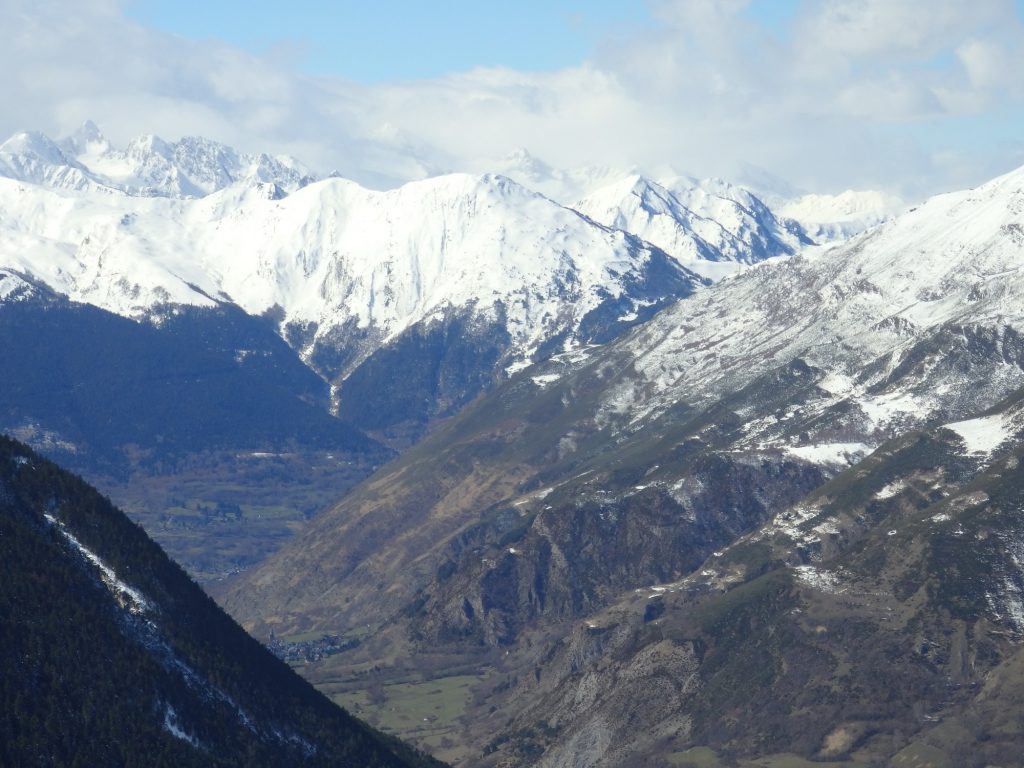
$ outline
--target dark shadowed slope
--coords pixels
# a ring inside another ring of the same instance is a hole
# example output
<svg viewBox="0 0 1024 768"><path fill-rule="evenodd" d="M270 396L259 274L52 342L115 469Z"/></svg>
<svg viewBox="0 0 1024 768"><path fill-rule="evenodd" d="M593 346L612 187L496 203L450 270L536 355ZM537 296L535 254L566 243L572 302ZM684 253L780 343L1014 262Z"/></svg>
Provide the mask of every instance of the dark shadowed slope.
<svg viewBox="0 0 1024 768"><path fill-rule="evenodd" d="M14 441L0 437L0 765L291 766L421 766L440 764L369 728L329 702L240 629L141 530L88 485Z"/></svg>

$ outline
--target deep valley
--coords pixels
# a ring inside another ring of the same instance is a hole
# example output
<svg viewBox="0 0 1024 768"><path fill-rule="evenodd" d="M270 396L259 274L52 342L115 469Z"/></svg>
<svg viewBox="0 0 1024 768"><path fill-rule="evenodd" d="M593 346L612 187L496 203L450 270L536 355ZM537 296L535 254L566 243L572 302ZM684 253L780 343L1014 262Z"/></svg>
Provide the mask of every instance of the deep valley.
<svg viewBox="0 0 1024 768"><path fill-rule="evenodd" d="M255 765L372 754L379 765L428 765L431 759L355 722L347 712L456 766L568 768L628 766L1011 766L1019 757L1024 676L1024 170L967 190L936 196L899 215L830 226L783 217L750 190L715 180L625 178L564 206L501 175L444 175L381 193L194 138L163 154L143 140L123 157L90 126L61 142L23 133L0 148L0 336L5 366L0 429L31 447L4 442L0 500L17 531L58 575L36 575L31 560L5 556L9 584L37 584L36 605L54 601L53 615L32 631L13 591L2 614L39 660L68 606L42 588L59 578L93 599L94 620L139 682L140 707L153 709L131 748L202 763L201 752L257 755ZM102 175L95 153L139 166L129 181ZM60 676L42 660L17 673L45 688ZM88 683L75 677L84 730L94 723ZM142 527L135 527L100 496L47 461L81 474ZM274 701L280 683L303 714L293 723ZM266 649L246 637L187 577L193 578ZM66 662L96 664L82 643ZM47 730L57 714L32 711ZM341 722L356 736L331 741Z"/></svg>

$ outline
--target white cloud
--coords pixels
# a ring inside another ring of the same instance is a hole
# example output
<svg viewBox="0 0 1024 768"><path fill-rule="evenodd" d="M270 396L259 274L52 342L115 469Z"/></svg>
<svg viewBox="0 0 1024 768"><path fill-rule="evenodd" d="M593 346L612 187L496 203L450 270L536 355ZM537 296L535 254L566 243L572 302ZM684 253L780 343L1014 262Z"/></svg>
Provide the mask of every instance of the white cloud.
<svg viewBox="0 0 1024 768"><path fill-rule="evenodd" d="M959 0L928 0L926 5L919 0L833 0L811 5L809 11L798 22L800 33L820 55L828 54L862 62L880 57L879 62L884 66L899 58L910 60L936 55L962 37L963 30L982 27L1012 16L1012 4L1003 0L970 2Z"/></svg>
<svg viewBox="0 0 1024 768"><path fill-rule="evenodd" d="M751 163L806 187L831 190L852 186L877 186L912 194L980 182L985 174L1024 161L1024 144L995 144L983 134L988 113L1024 104L1024 32L1010 0L837 0L805 3L782 38L753 22L746 0L661 0L652 3L655 27L618 32L585 63L550 73L481 69L426 81L367 86L336 77L312 77L294 70L285 57L259 57L213 40L193 41L145 28L127 19L116 0L0 0L0 25L8 39L0 49L0 82L5 98L0 134L30 127L61 135L91 117L118 143L145 131L166 136L201 134L248 149L292 153L312 165L379 185L447 170L484 170L521 145L553 165L671 166L692 174L735 176ZM982 134L936 140L945 121L972 116Z"/></svg>

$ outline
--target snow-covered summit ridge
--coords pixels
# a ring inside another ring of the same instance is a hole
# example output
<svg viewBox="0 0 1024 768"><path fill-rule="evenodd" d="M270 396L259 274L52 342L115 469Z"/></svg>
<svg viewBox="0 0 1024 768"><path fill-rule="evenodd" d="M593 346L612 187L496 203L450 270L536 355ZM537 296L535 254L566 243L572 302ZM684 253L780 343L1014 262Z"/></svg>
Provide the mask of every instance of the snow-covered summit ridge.
<svg viewBox="0 0 1024 768"><path fill-rule="evenodd" d="M519 355L526 356L553 333L570 330L590 311L607 300L625 295L628 285L641 279L651 259L667 258L632 235L604 227L502 176L454 174L410 183L392 191L373 191L338 177L312 183L282 198L273 184L236 184L197 199L83 193L36 186L0 178L0 264L69 296L125 316L142 318L166 303L205 306L231 301L255 316L272 310L284 326L301 327L313 343L345 328L383 342L413 325L463 308L503 322ZM673 264L677 280L701 281Z"/></svg>
<svg viewBox="0 0 1024 768"><path fill-rule="evenodd" d="M40 132L22 132L14 135L0 145L0 176L53 188L83 190L100 185L89 170L65 153L58 145Z"/></svg>
<svg viewBox="0 0 1024 768"><path fill-rule="evenodd" d="M735 272L741 265L755 263L771 257L792 255L812 243L798 224L778 217L750 191L718 179L700 180L689 177L674 177L658 182L639 175L632 175L605 186L578 202L574 207L594 220L609 226L632 232L665 250L687 267L709 278L716 279Z"/></svg>
<svg viewBox="0 0 1024 768"><path fill-rule="evenodd" d="M892 218L910 207L895 195L875 190L848 190L838 194L818 194L800 190L774 177L748 173L740 183L712 179L698 179L666 167L641 169L635 166L586 166L566 169L554 167L521 147L507 156L491 161L490 167L566 205L574 206L581 201L592 201L607 206L614 203L615 189L624 194L638 177L672 192L686 205L703 216L711 212L700 209L700 200L694 198L694 192L730 199L741 206L752 209L762 206L769 209L785 230L795 234L798 228L815 243L832 243L844 240Z"/></svg>
<svg viewBox="0 0 1024 768"><path fill-rule="evenodd" d="M553 166L532 154L525 148L520 147L504 157L485 161L485 166L549 197L567 206L608 185L639 173L638 169L632 166L622 167L607 165L596 165L571 168L561 168Z"/></svg>
<svg viewBox="0 0 1024 768"><path fill-rule="evenodd" d="M240 182L277 184L284 192L291 192L315 180L315 174L291 157L243 153L223 144L199 137L185 137L176 142L168 142L151 135L136 137L123 149L115 148L90 120L68 137L56 142L38 132L22 132L0 144L0 176L57 189L84 191L115 191L134 196L182 198L202 197Z"/></svg>
<svg viewBox="0 0 1024 768"><path fill-rule="evenodd" d="M867 420L881 428L897 419L918 423L939 412L955 418L1024 383L1019 353L1024 317L1024 167L974 189L935 196L914 209L837 247L807 250L770 268L756 267L670 308L622 343L643 351L634 364L636 378L621 384L607 396L607 410L635 421L661 413L683 393L695 402L744 385L765 372L799 359L820 371L828 402L854 402ZM970 357L989 347L985 374L949 357L957 348Z"/></svg>
<svg viewBox="0 0 1024 768"><path fill-rule="evenodd" d="M878 191L865 190L859 191L847 190L838 194L808 194L778 202L774 208L780 215L799 222L813 239L819 242L844 240L897 216L909 207L901 198Z"/></svg>

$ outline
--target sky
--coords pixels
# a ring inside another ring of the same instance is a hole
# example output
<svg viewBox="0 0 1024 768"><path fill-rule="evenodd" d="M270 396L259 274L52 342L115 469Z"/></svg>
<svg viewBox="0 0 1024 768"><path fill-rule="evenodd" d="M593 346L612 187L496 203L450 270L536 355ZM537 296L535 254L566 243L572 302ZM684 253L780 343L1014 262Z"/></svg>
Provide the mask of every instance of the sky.
<svg viewBox="0 0 1024 768"><path fill-rule="evenodd" d="M0 50L0 135L32 128L58 138L90 118L117 144L147 132L172 140L198 134L248 150L292 154L320 172L334 171L370 186L385 187L439 173L499 171L544 177L579 168L721 177L777 191L838 192L848 188L891 191L909 199L974 185L1024 164L1024 0L522 0L518 3L290 0L286 3L176 0L0 0L0 24L6 39Z"/></svg>
<svg viewBox="0 0 1024 768"><path fill-rule="evenodd" d="M339 75L366 83L434 78L479 67L501 66L524 70L547 70L574 65L587 58L605 36L625 26L653 23L646 4L633 0L522 0L514 3L482 2L478 0L445 0L439 3L408 0L379 0L375 2L292 0L288 4L221 0L217 3L161 0L136 0L124 7L130 19L187 37L220 39L256 54L284 54L298 69L312 74Z"/></svg>

